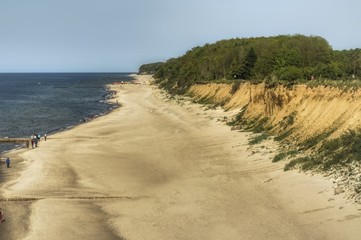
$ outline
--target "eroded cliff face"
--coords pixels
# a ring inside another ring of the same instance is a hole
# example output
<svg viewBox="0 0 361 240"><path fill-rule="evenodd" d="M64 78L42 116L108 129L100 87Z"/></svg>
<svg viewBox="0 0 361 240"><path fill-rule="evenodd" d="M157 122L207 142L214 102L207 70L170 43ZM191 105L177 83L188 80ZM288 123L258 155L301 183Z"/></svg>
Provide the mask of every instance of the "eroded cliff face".
<svg viewBox="0 0 361 240"><path fill-rule="evenodd" d="M249 120L264 119L265 124L271 128L271 132L276 136L284 136L284 138L297 143L301 143L313 138L316 141L321 141L338 137L349 129L357 129L361 127L361 90L344 90L324 86L308 87L305 85L297 85L290 87L280 85L271 87L264 84L257 84L243 83L235 93L231 94L232 85L228 84L217 84L195 85L190 88L189 93L196 99L209 99L215 103L222 104L225 109L246 109L245 113L243 117Z"/></svg>

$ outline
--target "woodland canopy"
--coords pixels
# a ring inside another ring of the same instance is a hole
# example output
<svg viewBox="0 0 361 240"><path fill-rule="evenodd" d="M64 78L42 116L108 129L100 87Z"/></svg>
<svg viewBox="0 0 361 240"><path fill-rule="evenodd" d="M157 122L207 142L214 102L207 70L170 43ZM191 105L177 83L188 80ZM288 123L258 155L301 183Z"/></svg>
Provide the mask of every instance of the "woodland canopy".
<svg viewBox="0 0 361 240"><path fill-rule="evenodd" d="M271 37L244 38L238 39L222 40L212 44L196 47L188 51L182 56L170 59L165 62L161 62L142 65L139 70L140 74L148 73L153 74L161 86L175 93L181 93L188 89L191 85L196 83L219 82L234 82L238 80L262 81L281 80L292 82L300 80L315 80L319 79L346 80L361 79L361 49L341 50L333 50L329 43L323 38L318 36L290 35L282 35Z"/></svg>

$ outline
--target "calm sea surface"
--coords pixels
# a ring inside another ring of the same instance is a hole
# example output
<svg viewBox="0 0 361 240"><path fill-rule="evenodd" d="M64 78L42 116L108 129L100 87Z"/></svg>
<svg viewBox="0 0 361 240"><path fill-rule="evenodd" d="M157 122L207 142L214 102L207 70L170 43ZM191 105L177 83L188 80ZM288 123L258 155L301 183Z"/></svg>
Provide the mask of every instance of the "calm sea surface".
<svg viewBox="0 0 361 240"><path fill-rule="evenodd" d="M127 73L35 73L17 74L0 73L0 138L7 137L30 137L31 134L36 133L42 134L61 130L79 123L86 119L96 115L104 114L116 106L108 104L104 101L109 95L104 85L117 81L129 81L132 79ZM14 148L15 144L6 144L0 143L0 152Z"/></svg>

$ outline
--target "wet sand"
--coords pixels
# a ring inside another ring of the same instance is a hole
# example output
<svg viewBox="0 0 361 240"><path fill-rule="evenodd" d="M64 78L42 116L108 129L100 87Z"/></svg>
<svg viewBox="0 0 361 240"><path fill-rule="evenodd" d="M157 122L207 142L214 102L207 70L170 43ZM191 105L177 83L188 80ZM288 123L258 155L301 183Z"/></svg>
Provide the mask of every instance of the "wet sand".
<svg viewBox="0 0 361 240"><path fill-rule="evenodd" d="M2 200L11 200L0 203L7 215L7 222L0 226L0 239L194 239L359 239L361 232L361 207L345 200L342 195L334 195L331 182L319 176L313 176L295 172L282 172L283 163L270 163L278 147L270 141L251 147L247 144L250 133L233 131L218 119L227 114L220 110L205 110L197 105L167 100L161 93L150 86L127 85L111 87L119 93L112 101L118 100L122 107L105 116L100 117L70 130L49 136L46 142L42 141L39 148L15 153L23 159L21 174L9 179L2 187Z"/></svg>

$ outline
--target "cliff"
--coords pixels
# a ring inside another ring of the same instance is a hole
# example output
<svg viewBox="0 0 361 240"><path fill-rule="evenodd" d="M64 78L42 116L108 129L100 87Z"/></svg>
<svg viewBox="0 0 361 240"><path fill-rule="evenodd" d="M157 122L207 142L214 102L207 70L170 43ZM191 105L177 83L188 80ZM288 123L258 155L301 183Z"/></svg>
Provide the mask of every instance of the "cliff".
<svg viewBox="0 0 361 240"><path fill-rule="evenodd" d="M356 202L361 203L361 94L360 88L340 89L336 87L321 86L311 87L304 85L297 85L290 87L280 85L268 86L264 84L253 84L245 82L235 92L231 84L214 84L194 85L189 89L188 93L194 100L223 106L227 110L235 110L238 114L228 121L238 129L252 130L258 132L266 132L265 136L273 135L275 140L279 140L283 143L279 153L275 157L273 161L287 160L285 164L285 170L297 168L304 170L313 170L323 172L335 185L335 194L341 193L347 188L348 198L353 198Z"/></svg>
<svg viewBox="0 0 361 240"><path fill-rule="evenodd" d="M338 137L349 130L357 130L361 125L361 90L342 90L338 88L325 86L309 87L305 85L296 85L291 87L287 87L282 85L272 86L268 86L264 83L258 84L243 83L235 93L231 94L232 85L228 84L217 84L193 85L188 92L194 99L206 99L216 104L220 104L226 109L244 109L243 118L249 120L263 120L263 124L267 127L272 134L297 144L301 144L310 139L318 139L319 143L326 140L334 139Z"/></svg>

